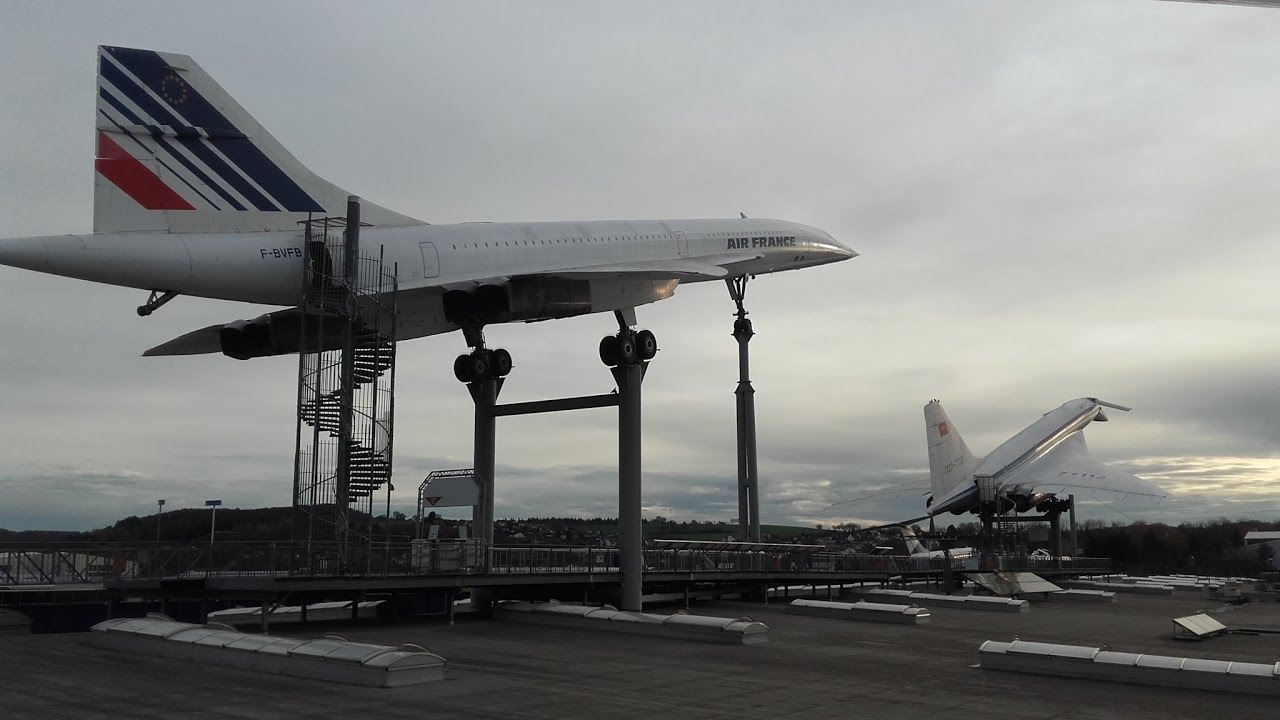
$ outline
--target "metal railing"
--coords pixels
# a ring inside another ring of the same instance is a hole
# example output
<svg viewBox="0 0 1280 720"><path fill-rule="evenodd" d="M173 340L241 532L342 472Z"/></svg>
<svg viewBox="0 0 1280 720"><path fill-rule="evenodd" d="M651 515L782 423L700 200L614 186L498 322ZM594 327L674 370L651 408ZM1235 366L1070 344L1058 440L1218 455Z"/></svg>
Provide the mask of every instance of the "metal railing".
<svg viewBox="0 0 1280 720"><path fill-rule="evenodd" d="M95 543L32 544L0 546L0 586L91 584L123 580L195 579L213 577L359 577L476 575L605 574L619 572L618 548L595 546L485 546L479 541L413 541L353 547L321 542L224 542L213 545L151 545ZM920 558L813 552L711 550L662 548L643 551L645 573L697 575L728 574L789 575L797 573L885 576L916 575L979 569L978 559ZM1110 569L1109 560L1094 558L1058 559L1002 556L988 569L1029 571L1067 569L1102 573Z"/></svg>

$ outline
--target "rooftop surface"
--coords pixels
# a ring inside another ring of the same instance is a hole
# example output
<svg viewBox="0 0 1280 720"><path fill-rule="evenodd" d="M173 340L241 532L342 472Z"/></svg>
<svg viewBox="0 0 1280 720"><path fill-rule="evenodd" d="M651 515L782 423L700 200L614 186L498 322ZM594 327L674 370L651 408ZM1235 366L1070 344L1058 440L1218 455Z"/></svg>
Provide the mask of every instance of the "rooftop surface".
<svg viewBox="0 0 1280 720"><path fill-rule="evenodd" d="M272 634L312 637L335 631L350 640L385 644L418 643L448 659L447 681L405 688L369 689L120 653L90 647L76 634L0 637L0 714L5 718L203 718L273 720L301 718L421 718L425 716L518 720L540 718L660 718L674 720L698 718L983 718L1147 718L1270 717L1275 698L1044 677L975 669L978 645L985 640L1028 640L1095 646L1109 644L1113 650L1258 662L1280 661L1280 634L1226 635L1195 643L1172 640L1172 618L1224 607L1188 590L1171 597L1123 596L1116 604L1079 604L1034 600L1031 613L1012 614L933 608L933 623L919 626L866 623L786 615L784 600L766 606L724 602L694 606L695 614L753 617L771 627L768 644L736 646L581 631L480 619L463 620L453 626L435 622L312 627L276 626ZM1229 627L1280 628L1280 603L1254 603L1214 615Z"/></svg>

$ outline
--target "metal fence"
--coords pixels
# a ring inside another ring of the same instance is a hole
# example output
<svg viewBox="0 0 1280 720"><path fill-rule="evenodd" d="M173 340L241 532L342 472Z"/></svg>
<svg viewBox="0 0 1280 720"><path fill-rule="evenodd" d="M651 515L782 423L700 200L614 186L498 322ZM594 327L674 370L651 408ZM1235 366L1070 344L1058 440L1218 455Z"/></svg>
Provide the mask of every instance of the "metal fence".
<svg viewBox="0 0 1280 720"><path fill-rule="evenodd" d="M417 540L353 547L321 542L222 542L211 546L111 544L96 543L10 546L0 549L0 586L20 586L101 583L105 581L221 577L348 577L471 575L599 574L619 572L618 548L594 546L506 546L487 548L478 540L460 542ZM644 550L644 572L655 574L814 574L915 575L979 569L979 559L919 558L828 553L718 549L714 550L660 548ZM1065 569L1104 573L1111 568L1108 559L1089 558L1069 560L1028 557L996 557L990 569L1039 571Z"/></svg>

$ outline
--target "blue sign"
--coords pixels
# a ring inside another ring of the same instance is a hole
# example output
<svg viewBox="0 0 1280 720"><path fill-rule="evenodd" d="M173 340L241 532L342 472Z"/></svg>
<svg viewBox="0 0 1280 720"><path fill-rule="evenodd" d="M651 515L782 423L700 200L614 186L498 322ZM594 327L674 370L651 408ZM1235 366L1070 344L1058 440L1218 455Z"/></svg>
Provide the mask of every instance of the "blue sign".
<svg viewBox="0 0 1280 720"><path fill-rule="evenodd" d="M209 506L213 507L220 506L223 502L220 500L205 500L205 506Z"/></svg>

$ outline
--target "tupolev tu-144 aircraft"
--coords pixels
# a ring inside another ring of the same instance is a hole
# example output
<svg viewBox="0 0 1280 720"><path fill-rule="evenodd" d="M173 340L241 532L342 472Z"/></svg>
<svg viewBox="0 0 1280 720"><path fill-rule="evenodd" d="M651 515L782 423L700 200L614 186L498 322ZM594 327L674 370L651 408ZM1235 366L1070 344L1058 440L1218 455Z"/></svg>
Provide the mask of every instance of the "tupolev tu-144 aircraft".
<svg viewBox="0 0 1280 720"><path fill-rule="evenodd" d="M1044 511L1051 507L1057 493L1074 493L1097 499L1109 497L1119 500L1127 498L1164 499L1168 494L1154 484L1089 458L1082 430L1093 421L1108 421L1104 408L1126 411L1130 408L1091 398L1079 398L1068 402L1049 412L1003 443L984 458L974 457L937 399L930 401L924 408L929 458L931 495L926 503L928 518L948 512L955 514L981 511L979 478L991 477L996 512L1039 510Z"/></svg>
<svg viewBox="0 0 1280 720"><path fill-rule="evenodd" d="M93 234L32 237L0 241L0 264L80 279L152 291L139 314L146 315L179 294L288 307L261 316L197 330L148 350L146 356L220 352L241 359L297 352L305 238L301 223L309 218L344 215L349 193L309 171L188 56L104 45L98 49L96 148ZM622 363L651 358L657 347L651 332L634 330L634 307L669 298L680 283L734 279L852 259L857 254L818 228L782 220L746 219L430 224L363 201L361 246L381 248L386 265L397 267L397 340L462 330L473 351L454 365L460 379L475 380L507 374L511 355L484 347L482 327L493 323L546 320L599 312L617 312L621 328L610 352Z"/></svg>
<svg viewBox="0 0 1280 720"><path fill-rule="evenodd" d="M1159 502L1169 494L1155 484L1090 458L1082 431L1090 422L1108 422L1104 408L1129 411L1126 407L1091 398L1077 398L1049 412L1001 444L984 458L975 457L937 399L923 406L930 473L929 484L909 482L893 488L834 503L830 506L862 504L924 490L926 515L892 524L903 525L946 513L990 515L1033 510L1044 512L1064 510L1066 501L1056 496L1065 493L1096 500ZM984 501L982 484L989 482L991 497Z"/></svg>

